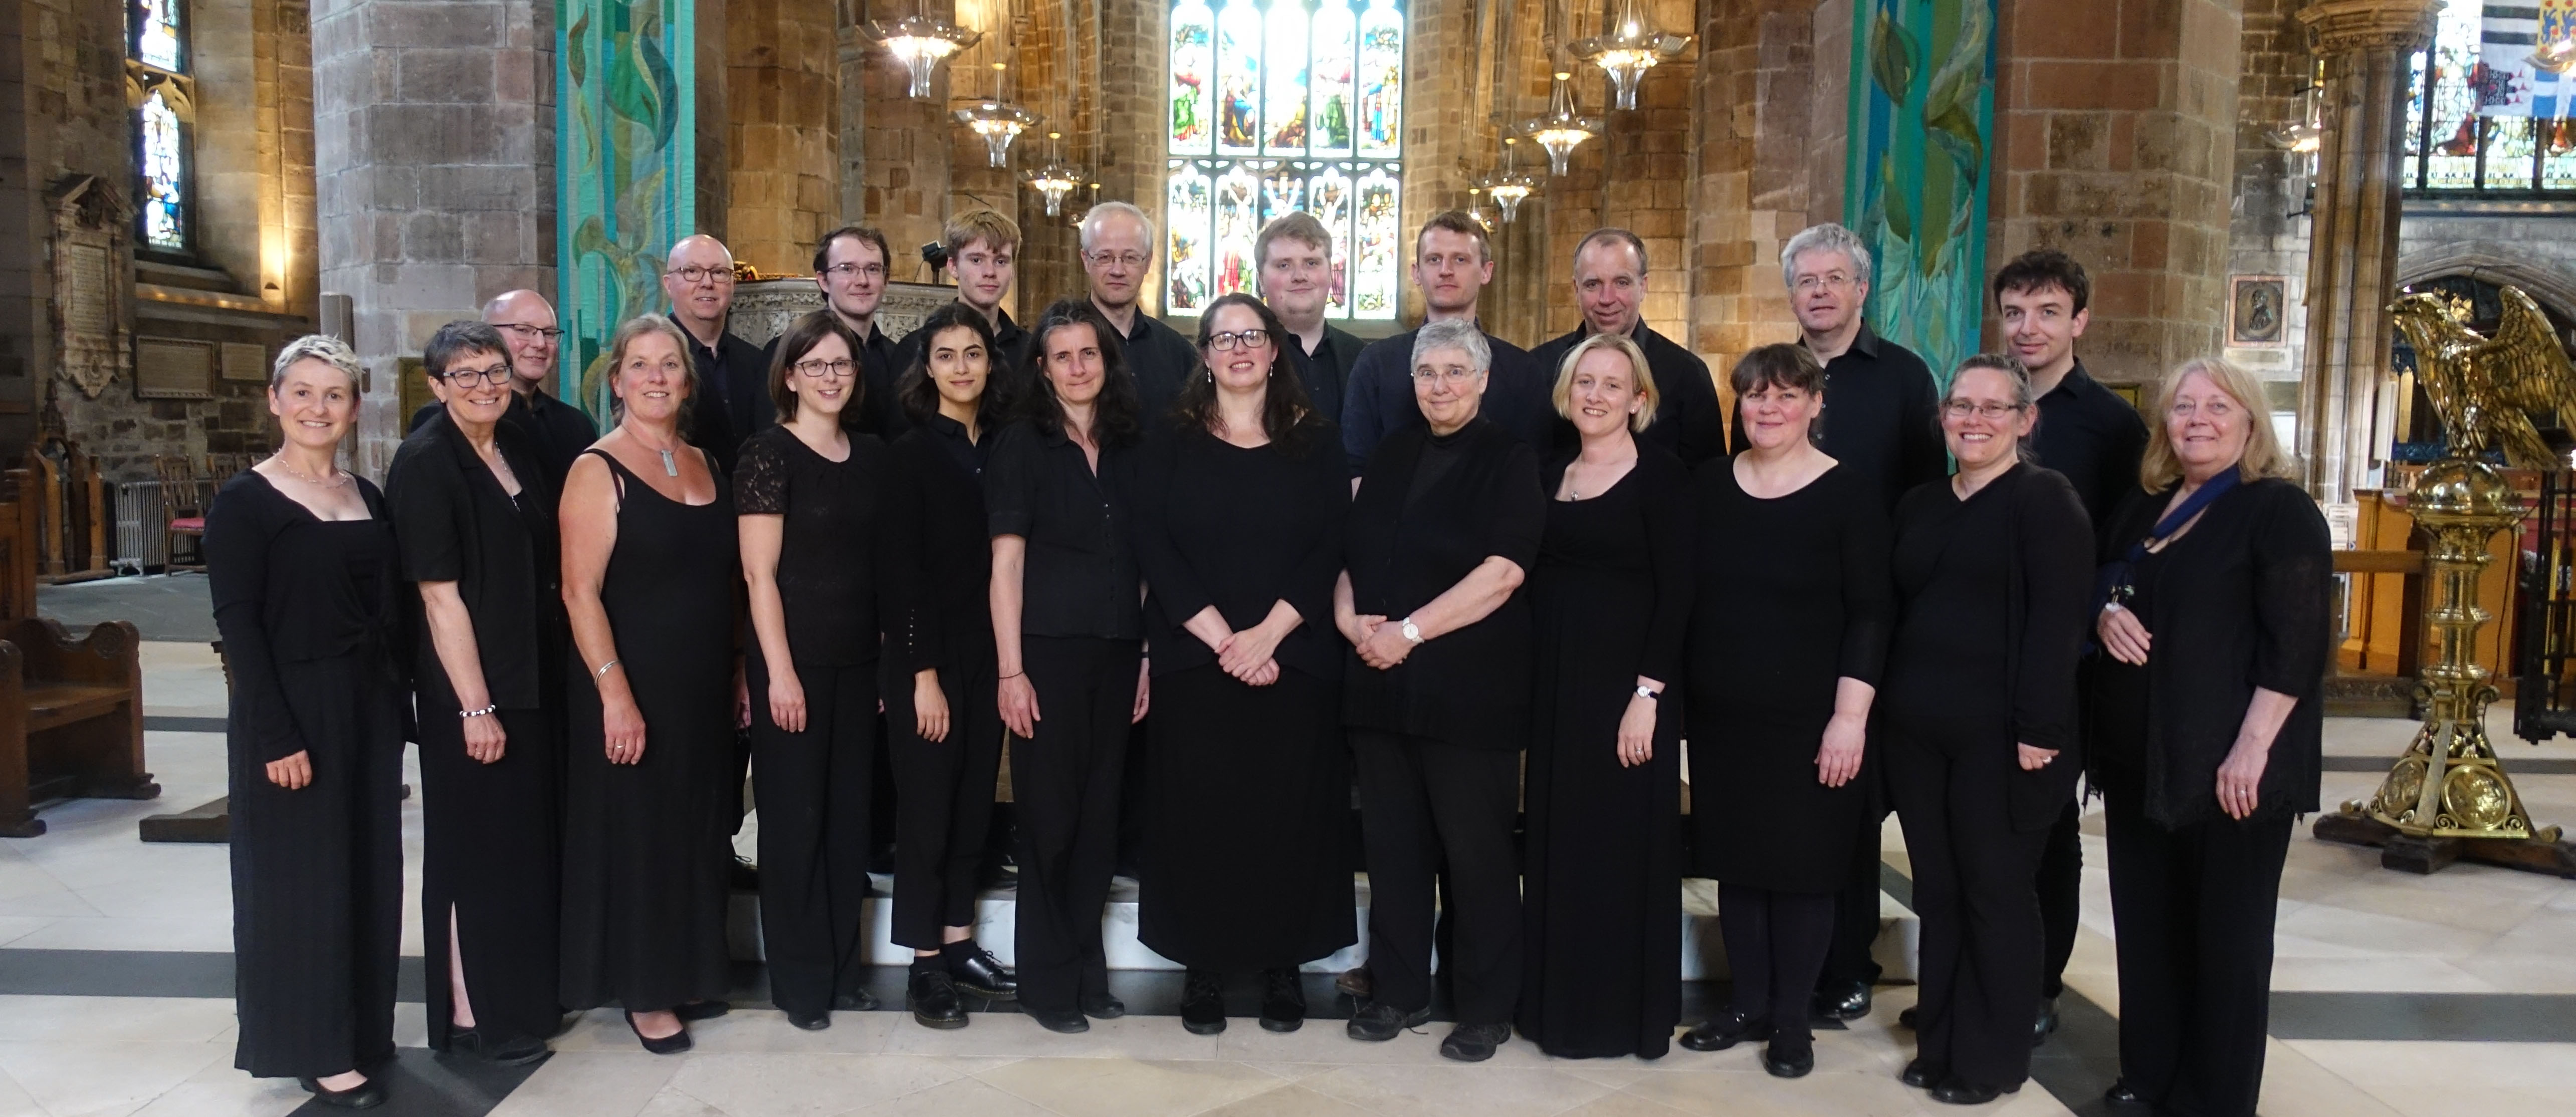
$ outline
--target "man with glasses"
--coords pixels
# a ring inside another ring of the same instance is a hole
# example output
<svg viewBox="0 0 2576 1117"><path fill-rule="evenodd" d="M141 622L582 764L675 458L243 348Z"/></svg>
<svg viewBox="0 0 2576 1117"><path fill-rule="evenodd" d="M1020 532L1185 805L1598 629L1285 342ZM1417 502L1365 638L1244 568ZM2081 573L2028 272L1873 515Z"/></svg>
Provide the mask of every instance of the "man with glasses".
<svg viewBox="0 0 2576 1117"><path fill-rule="evenodd" d="M1589 335L1603 333L1630 337L1645 355L1660 397L1654 420L1640 436L1673 451L1690 467L1726 453L1723 411L1705 361L1642 322L1642 303L1648 288L1648 258L1642 239L1622 227L1593 230L1578 244L1573 259L1573 287L1582 322L1574 331L1538 346L1531 357L1552 388L1565 355ZM1558 445L1570 446L1580 441L1570 421L1556 419L1553 438Z"/></svg>
<svg viewBox="0 0 2576 1117"><path fill-rule="evenodd" d="M862 340L854 358L860 371L861 394L856 407L844 410L841 423L846 429L875 434L890 442L905 426L901 410L892 403L894 381L900 371L897 344L878 330L875 319L886 288L890 251L883 233L866 225L847 225L824 235L814 255L815 280L829 310ZM777 339L773 338L763 360L773 355Z"/></svg>
<svg viewBox="0 0 2576 1117"><path fill-rule="evenodd" d="M545 389L556 375L562 333L553 307L539 292L520 288L495 297L483 307L482 321L495 327L505 341L514 397L501 422L519 428L529 439L546 471L550 492L559 493L573 461L599 436L595 424L582 409L558 400ZM433 416L444 412L444 405L434 401L421 406L410 418L408 431L418 431Z"/></svg>
<svg viewBox="0 0 2576 1117"><path fill-rule="evenodd" d="M1081 220L1079 240L1091 301L1118 334L1126 366L1138 388L1144 417L1149 428L1168 411L1183 384L1198 364L1197 351L1189 339L1141 310L1138 300L1154 258L1155 228L1143 211L1125 201L1096 204Z"/></svg>
<svg viewBox="0 0 2576 1117"><path fill-rule="evenodd" d="M661 282L672 305L672 318L691 339L690 350L698 381L690 418L690 441L711 453L729 478L734 471L741 442L774 421L774 407L767 389L767 361L762 350L730 332L727 327L734 294L734 260L726 246L711 236L698 233L673 244Z"/></svg>
<svg viewBox="0 0 2576 1117"><path fill-rule="evenodd" d="M1331 236L1315 215L1298 210L1270 221L1260 232L1254 243L1261 295L1296 342L1284 347L1316 412L1339 421L1345 387L1364 345L1357 337L1326 323L1325 316L1333 289Z"/></svg>
<svg viewBox="0 0 2576 1117"><path fill-rule="evenodd" d="M1014 220L992 209L975 209L953 216L943 229L943 246L958 286L958 301L981 314L993 328L996 349L988 356L994 403L1005 405L1019 398L1034 373L1030 361L1032 340L1027 330L1014 321L1000 305L1015 280L1015 257L1022 233ZM894 368L897 376L921 359L920 348L927 341L916 332L898 344ZM906 424L900 408L889 398L895 424Z"/></svg>
<svg viewBox="0 0 2576 1117"><path fill-rule="evenodd" d="M1545 454L1554 435L1553 377L1543 375L1527 351L1482 330L1477 313L1481 290L1493 279L1494 265L1485 228L1474 216L1452 209L1429 218L1418 235L1411 276L1425 298L1425 324L1456 319L1477 324L1491 354L1491 366L1480 414L1517 436L1537 453ZM1419 329L1374 342L1361 352L1350 375L1341 412L1342 434L1354 484L1380 441L1392 433L1424 423L1414 394L1412 353Z"/></svg>

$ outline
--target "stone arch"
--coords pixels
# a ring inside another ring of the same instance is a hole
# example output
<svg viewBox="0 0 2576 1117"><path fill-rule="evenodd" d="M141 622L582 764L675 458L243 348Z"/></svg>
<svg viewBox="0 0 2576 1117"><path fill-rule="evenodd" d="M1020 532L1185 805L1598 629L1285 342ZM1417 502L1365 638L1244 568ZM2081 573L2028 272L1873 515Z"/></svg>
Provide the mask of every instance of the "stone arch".
<svg viewBox="0 0 2576 1117"><path fill-rule="evenodd" d="M2519 287L2556 312L2576 319L2576 269L2545 260L2533 260L2527 250L2514 252L2515 247L2482 240L2443 242L2415 253L2401 254L2394 279L2397 287L2454 275Z"/></svg>

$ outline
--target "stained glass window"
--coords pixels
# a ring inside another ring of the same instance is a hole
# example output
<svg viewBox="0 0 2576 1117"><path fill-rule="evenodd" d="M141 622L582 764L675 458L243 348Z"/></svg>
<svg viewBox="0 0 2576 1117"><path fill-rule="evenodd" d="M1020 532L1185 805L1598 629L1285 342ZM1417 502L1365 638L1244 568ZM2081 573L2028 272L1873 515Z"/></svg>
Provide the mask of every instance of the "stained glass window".
<svg viewBox="0 0 2576 1117"><path fill-rule="evenodd" d="M1298 209L1314 214L1331 233L1334 270L1328 316L1345 319L1393 319L1403 252L1400 163L1406 20L1399 0L1177 0L1170 9L1165 270L1168 313L1193 314L1219 295L1257 289L1253 242L1266 222Z"/></svg>
<svg viewBox="0 0 2576 1117"><path fill-rule="evenodd" d="M2404 179L2408 189L2427 193L2567 191L2576 185L2576 79L2576 0L2452 0L2439 14L2431 46L2411 59Z"/></svg>
<svg viewBox="0 0 2576 1117"><path fill-rule="evenodd" d="M150 247L176 251L186 248L184 153L180 120L160 89L148 94L139 112L141 172L143 183L141 217L143 238Z"/></svg>
<svg viewBox="0 0 2576 1117"><path fill-rule="evenodd" d="M129 0L129 53L141 67L141 100L134 105L135 149L139 202L136 227L145 249L184 253L189 247L190 165L186 111L192 80L185 72L189 61L185 0Z"/></svg>
<svg viewBox="0 0 2576 1117"><path fill-rule="evenodd" d="M146 65L174 73L184 73L186 66L183 22L184 0L133 0L131 11L131 34L130 49L133 57Z"/></svg>

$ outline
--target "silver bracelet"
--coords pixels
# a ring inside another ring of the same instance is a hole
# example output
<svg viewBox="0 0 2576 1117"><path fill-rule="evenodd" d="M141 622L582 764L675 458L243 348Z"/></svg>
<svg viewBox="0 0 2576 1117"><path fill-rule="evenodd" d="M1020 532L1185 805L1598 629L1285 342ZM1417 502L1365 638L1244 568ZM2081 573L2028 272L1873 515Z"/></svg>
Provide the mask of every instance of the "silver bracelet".
<svg viewBox="0 0 2576 1117"><path fill-rule="evenodd" d="M497 710L497 702L478 709L468 710L460 710L459 717L467 719L493 715Z"/></svg>
<svg viewBox="0 0 2576 1117"><path fill-rule="evenodd" d="M601 665L595 672L595 678L604 678L607 672L611 669L619 665L620 659L614 658Z"/></svg>

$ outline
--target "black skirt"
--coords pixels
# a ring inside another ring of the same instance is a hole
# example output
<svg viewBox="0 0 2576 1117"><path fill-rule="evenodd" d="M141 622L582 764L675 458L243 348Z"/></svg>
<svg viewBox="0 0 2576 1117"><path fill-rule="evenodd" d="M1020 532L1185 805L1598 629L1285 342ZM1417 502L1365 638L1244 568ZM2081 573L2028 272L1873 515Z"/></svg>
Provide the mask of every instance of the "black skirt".
<svg viewBox="0 0 2576 1117"><path fill-rule="evenodd" d="M485 765L466 754L461 718L449 713L453 697L433 665L422 671L419 691L423 832L422 931L430 1045L444 1050L452 1018L449 934L451 911L461 947L468 994L478 1030L493 1037L548 1037L562 1026L558 996L561 773L564 759L555 711L513 708L496 712L506 739L502 759Z"/></svg>

